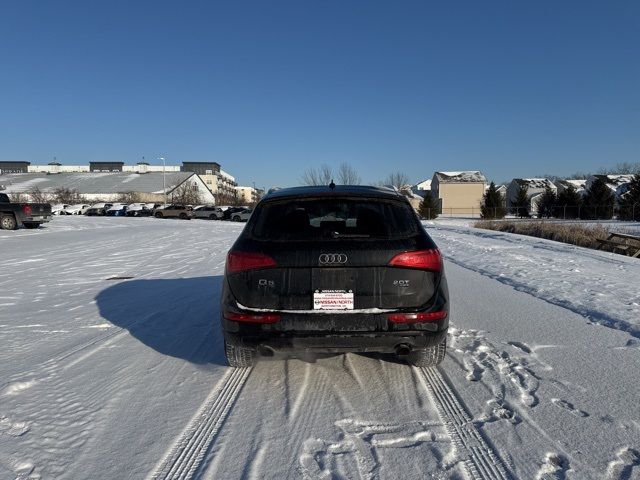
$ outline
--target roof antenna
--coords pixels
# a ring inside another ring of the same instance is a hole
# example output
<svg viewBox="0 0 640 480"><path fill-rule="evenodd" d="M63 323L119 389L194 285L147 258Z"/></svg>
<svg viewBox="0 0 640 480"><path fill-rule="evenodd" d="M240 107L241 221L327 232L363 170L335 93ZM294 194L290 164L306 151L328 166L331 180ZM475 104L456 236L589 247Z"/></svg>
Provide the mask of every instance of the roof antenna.
<svg viewBox="0 0 640 480"><path fill-rule="evenodd" d="M330 185L329 183L329 188L332 190L334 190L336 185L335 184L333 179L332 178Z"/></svg>

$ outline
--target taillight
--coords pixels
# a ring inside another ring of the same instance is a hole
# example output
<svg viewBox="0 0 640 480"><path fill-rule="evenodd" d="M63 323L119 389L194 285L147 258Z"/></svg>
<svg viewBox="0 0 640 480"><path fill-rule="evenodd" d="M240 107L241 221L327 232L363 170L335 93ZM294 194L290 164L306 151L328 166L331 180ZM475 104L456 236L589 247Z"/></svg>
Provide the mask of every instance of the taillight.
<svg viewBox="0 0 640 480"><path fill-rule="evenodd" d="M24 205L23 208L23 213L28 216L31 215L32 211L32 207L29 205Z"/></svg>
<svg viewBox="0 0 640 480"><path fill-rule="evenodd" d="M430 249L428 250L421 250L401 253L393 257L389 263L390 266L419 269L438 272L442 270L442 258L439 249Z"/></svg>
<svg viewBox="0 0 640 480"><path fill-rule="evenodd" d="M224 318L231 321L249 323L257 323L266 324L275 323L282 319L280 315L271 313L263 314L244 313L240 313L225 311L224 314Z"/></svg>
<svg viewBox="0 0 640 480"><path fill-rule="evenodd" d="M393 323L417 323L435 321L444 319L447 315L447 312L443 310L443 311L428 312L414 313L401 313L391 314L388 316L388 320Z"/></svg>
<svg viewBox="0 0 640 480"><path fill-rule="evenodd" d="M277 266L275 260L269 256L264 254L251 252L246 252L230 251L227 257L226 270L229 273L235 273L248 270L271 268Z"/></svg>

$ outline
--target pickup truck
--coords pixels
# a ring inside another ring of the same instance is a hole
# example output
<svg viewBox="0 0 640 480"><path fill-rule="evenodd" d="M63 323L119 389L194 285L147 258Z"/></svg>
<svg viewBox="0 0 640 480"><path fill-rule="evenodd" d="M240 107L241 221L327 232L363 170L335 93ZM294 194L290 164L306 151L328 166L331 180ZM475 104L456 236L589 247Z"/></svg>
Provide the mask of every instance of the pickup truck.
<svg viewBox="0 0 640 480"><path fill-rule="evenodd" d="M43 223L50 221L51 215L51 205L47 203L12 203L6 194L0 192L0 229L13 230L23 226L26 228L37 228Z"/></svg>

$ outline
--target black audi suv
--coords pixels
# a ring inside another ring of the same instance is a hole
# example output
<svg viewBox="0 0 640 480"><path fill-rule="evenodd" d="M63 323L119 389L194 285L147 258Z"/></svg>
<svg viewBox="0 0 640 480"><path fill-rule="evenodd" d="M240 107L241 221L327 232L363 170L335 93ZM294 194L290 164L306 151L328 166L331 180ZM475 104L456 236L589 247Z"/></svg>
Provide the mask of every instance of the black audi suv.
<svg viewBox="0 0 640 480"><path fill-rule="evenodd" d="M312 353L374 352L393 353L415 366L433 366L439 364L445 356L449 309L448 290L440 251L424 229L405 196L390 188L358 186L332 186L283 188L267 195L258 204L243 231L228 253L221 302L221 319L227 360L232 367L250 366L258 356L272 356L276 353L297 356Z"/></svg>

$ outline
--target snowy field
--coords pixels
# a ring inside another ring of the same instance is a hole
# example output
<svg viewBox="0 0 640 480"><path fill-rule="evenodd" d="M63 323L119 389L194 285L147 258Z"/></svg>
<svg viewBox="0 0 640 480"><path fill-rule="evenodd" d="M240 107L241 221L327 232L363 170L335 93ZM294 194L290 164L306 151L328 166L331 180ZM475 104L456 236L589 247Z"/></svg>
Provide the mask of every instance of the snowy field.
<svg viewBox="0 0 640 480"><path fill-rule="evenodd" d="M438 369L411 368L386 357L350 354L318 359L313 364L297 360L264 360L249 370L226 367L217 320L219 295L226 252L243 226L234 223L123 218L58 217L43 229L0 232L0 479L142 479L146 478L261 479L640 479L640 260L522 236L472 229L463 222L435 221L426 227L444 253L453 303L448 356Z"/></svg>

